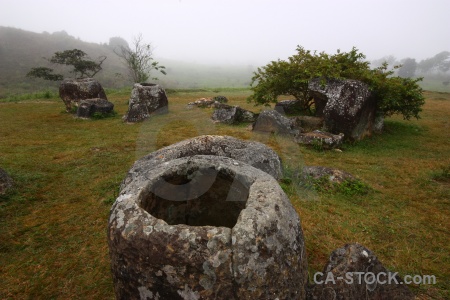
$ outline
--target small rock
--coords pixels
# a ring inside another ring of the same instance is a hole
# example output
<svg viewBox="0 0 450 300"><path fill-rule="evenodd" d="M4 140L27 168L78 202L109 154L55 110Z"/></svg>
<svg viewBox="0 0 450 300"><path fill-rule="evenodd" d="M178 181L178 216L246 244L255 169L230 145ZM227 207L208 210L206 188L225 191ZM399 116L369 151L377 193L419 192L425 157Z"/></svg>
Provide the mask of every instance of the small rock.
<svg viewBox="0 0 450 300"><path fill-rule="evenodd" d="M224 96L216 96L212 98L213 101L221 103L227 103L228 101L228 99Z"/></svg>
<svg viewBox="0 0 450 300"><path fill-rule="evenodd" d="M99 98L95 98L97 99L88 99L81 101L78 107L77 112L77 117L82 118L90 118L96 113L105 114L105 115L113 112L114 108L114 104L110 102L107 100Z"/></svg>
<svg viewBox="0 0 450 300"><path fill-rule="evenodd" d="M295 126L295 121L284 116L277 111L273 110L267 110L260 113L253 127L254 132L255 131L273 133L286 134L290 134L295 135L302 131L302 129Z"/></svg>
<svg viewBox="0 0 450 300"><path fill-rule="evenodd" d="M274 110L275 110L284 115L288 114L289 115L300 113L302 110L300 103L302 103L298 100L283 100L278 102L277 102L274 108Z"/></svg>
<svg viewBox="0 0 450 300"><path fill-rule="evenodd" d="M339 135L335 135L330 133L318 130L314 130L316 131L305 133L301 133L295 136L294 141L299 144L315 146L320 147L323 149L332 149L338 147L342 144L344 138L344 134L340 133Z"/></svg>
<svg viewBox="0 0 450 300"><path fill-rule="evenodd" d="M194 106L202 108L210 108L216 101L210 98L203 98L196 100L193 102L188 103L188 107L189 106L193 107Z"/></svg>
<svg viewBox="0 0 450 300"><path fill-rule="evenodd" d="M12 178L10 177L6 171L0 168L0 195L3 195L7 193L13 186L14 182Z"/></svg>
<svg viewBox="0 0 450 300"><path fill-rule="evenodd" d="M211 118L214 122L220 123L231 124L235 124L247 122L254 122L256 118L256 114L250 111L243 109L238 106L231 106L224 104L214 105L218 108L214 112Z"/></svg>
<svg viewBox="0 0 450 300"><path fill-rule="evenodd" d="M327 263L322 272L324 276L315 276L314 280L316 284L311 285L308 290L308 295L307 299L317 300L322 299L334 299L357 300L363 299L374 300L381 299L406 300L415 299L414 295L403 282L398 275L392 276L390 271L385 268L372 251L357 243L349 244L332 252ZM352 276L353 282L349 283L348 276ZM361 274L361 283L357 271ZM377 283L377 276L382 281ZM375 277L365 275L372 273ZM326 280L328 275L329 279L333 278L335 280ZM367 282L363 279L367 277Z"/></svg>
<svg viewBox="0 0 450 300"><path fill-rule="evenodd" d="M220 108L220 104L228 103L228 99L224 96L216 96L212 98L201 98L192 102L188 103L188 107L194 107L194 106L202 108L212 108L210 107Z"/></svg>
<svg viewBox="0 0 450 300"><path fill-rule="evenodd" d="M345 181L352 180L356 180L356 178L351 174L344 171L338 169L320 166L305 166L302 171L302 175L305 179L308 178L319 179L325 177L329 179L330 183L335 183L339 184Z"/></svg>
<svg viewBox="0 0 450 300"><path fill-rule="evenodd" d="M306 131L311 131L318 130L322 129L324 121L323 118L319 117L309 116L297 116L293 118L294 122L295 120L296 126L303 128Z"/></svg>

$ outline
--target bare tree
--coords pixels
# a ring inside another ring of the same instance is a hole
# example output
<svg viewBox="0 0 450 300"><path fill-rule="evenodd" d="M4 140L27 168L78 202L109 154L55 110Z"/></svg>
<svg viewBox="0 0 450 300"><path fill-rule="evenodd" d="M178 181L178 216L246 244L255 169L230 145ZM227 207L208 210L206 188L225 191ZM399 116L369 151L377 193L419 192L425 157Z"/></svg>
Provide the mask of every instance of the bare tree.
<svg viewBox="0 0 450 300"><path fill-rule="evenodd" d="M134 38L131 48L126 46L121 46L113 51L121 58L128 69L130 79L135 83L142 83L147 81L150 77L151 71L155 70L160 72L165 75L165 67L160 65L153 57L153 48L151 44L145 42L141 34ZM152 77L153 80L159 80L155 77Z"/></svg>

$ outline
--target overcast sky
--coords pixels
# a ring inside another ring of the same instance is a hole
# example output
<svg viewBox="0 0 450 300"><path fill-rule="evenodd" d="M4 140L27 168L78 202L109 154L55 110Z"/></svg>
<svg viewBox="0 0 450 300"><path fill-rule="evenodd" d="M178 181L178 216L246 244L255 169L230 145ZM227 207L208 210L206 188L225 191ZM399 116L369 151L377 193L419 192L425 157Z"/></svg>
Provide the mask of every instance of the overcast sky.
<svg viewBox="0 0 450 300"><path fill-rule="evenodd" d="M110 37L120 36L130 42L141 32L146 41L152 43L156 48L154 53L156 57L208 63L263 64L279 58L284 59L295 53L296 46L301 45L307 49L333 53L338 49L349 51L354 45L366 55L369 60L377 59L387 55L393 55L398 59L409 57L419 60L430 57L442 51L450 51L450 0L332 0L310 1L296 0L184 0L75 0L0 0L0 26L8 26L36 32L52 32L65 30L69 34L87 42L108 43Z"/></svg>

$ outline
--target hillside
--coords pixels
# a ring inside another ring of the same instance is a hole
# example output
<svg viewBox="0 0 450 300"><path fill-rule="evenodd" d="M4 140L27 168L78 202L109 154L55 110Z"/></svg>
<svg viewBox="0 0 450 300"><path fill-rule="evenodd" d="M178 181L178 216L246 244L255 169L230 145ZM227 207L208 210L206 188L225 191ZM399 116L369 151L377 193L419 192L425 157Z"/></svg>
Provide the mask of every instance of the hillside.
<svg viewBox="0 0 450 300"><path fill-rule="evenodd" d="M93 59L103 55L108 57L103 65L103 71L98 74L97 78L104 86L111 87L120 87L126 84L126 80L114 76L115 73L125 73L126 71L118 58L109 47L98 44L84 42L69 35L65 32L56 32L52 34L46 33L35 33L14 28L0 27L0 95L21 92L25 92L39 90L43 88L57 86L57 83L49 82L37 79L30 79L25 77L26 73L33 67L40 66L48 66L60 71L59 67L50 65L43 57L51 57L54 52L77 48L83 50Z"/></svg>
<svg viewBox="0 0 450 300"><path fill-rule="evenodd" d="M50 33L46 32L37 33L10 27L0 26L0 99L10 95L35 92L50 89L57 90L58 83L26 77L27 72L33 67L45 66L53 68L58 72L68 76L68 72L64 73L60 66L51 65L43 57L49 58L57 51L62 51L76 48L84 51L94 60L100 56L108 56L102 65L103 70L94 77L106 88L120 88L132 85L128 78L126 69L117 55L113 52L113 48L107 44L88 43L70 35L64 31ZM155 59L162 65L166 67L167 75L157 74L151 74L159 77L159 82L164 88L181 89L215 88L232 87L237 88L248 87L256 67L251 65L215 65L180 61L164 58L164 53L155 53ZM423 89L444 92L450 92L450 85L442 84L450 78L449 72L418 74L425 79L420 83ZM397 65L402 62L392 62ZM434 58L427 59L432 62ZM212 46L211 51L215 51Z"/></svg>
<svg viewBox="0 0 450 300"><path fill-rule="evenodd" d="M108 56L102 66L103 70L95 76L105 88L119 88L132 84L127 78L127 71L119 58L107 44L88 43L69 35L65 31L50 33L37 33L9 27L0 27L0 98L12 94L37 91L49 88L56 88L59 84L38 79L31 79L24 76L32 67L43 66L51 67L61 72L60 66L50 65L43 57L50 58L55 52L76 48L84 51L93 59L102 56ZM154 58L166 67L167 75L158 76L160 84L167 88L191 88L214 87L247 87L255 67L249 66L217 65L206 65L195 63L188 63L156 57Z"/></svg>

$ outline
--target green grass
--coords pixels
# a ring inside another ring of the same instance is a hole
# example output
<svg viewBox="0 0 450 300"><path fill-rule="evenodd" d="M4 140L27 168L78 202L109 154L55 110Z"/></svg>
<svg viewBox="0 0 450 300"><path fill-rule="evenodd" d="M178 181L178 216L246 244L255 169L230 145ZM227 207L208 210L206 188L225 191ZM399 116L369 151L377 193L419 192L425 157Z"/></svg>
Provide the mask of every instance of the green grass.
<svg viewBox="0 0 450 300"><path fill-rule="evenodd" d="M434 180L442 182L446 182L450 183L450 164L448 165L441 166L439 170L435 171L433 171L431 178Z"/></svg>
<svg viewBox="0 0 450 300"><path fill-rule="evenodd" d="M58 97L58 93L56 91L52 90L47 90L47 91L31 93L23 94L10 94L3 98L0 98L0 102L17 102L27 100L36 100L51 99L55 99Z"/></svg>
<svg viewBox="0 0 450 300"><path fill-rule="evenodd" d="M280 136L253 133L243 125L233 126L211 123L212 109L186 109L187 103L202 97L226 96L231 104L258 112L264 107L255 107L245 101L250 90L234 89L199 89L194 90L174 90L169 93L169 114L154 117L147 122L131 125L122 123L121 116L127 111L128 90L108 91L108 97L115 105L116 116L98 120L80 120L65 112L62 101L55 99L32 99L0 103L0 166L11 174L16 184L14 190L0 199L0 261L0 299L110 299L114 297L110 272L106 232L109 210L118 192L118 186L135 160L152 151L181 140L203 134L220 134L263 142L279 153L288 170L281 184L301 217L306 243L310 273L321 271L332 250L351 242L358 242L373 250L386 267L403 275L436 275L437 285L410 286L419 299L448 299L450 287L450 224L449 220L450 198L447 167L450 163L450 94L426 92L427 100L420 120L405 121L397 117L387 119L385 133L342 147L343 152L317 150L302 147ZM296 185L290 178L303 165L322 165L341 169L354 175L371 188L366 192L359 192L366 187L359 184L349 184L340 192L322 192Z"/></svg>
<svg viewBox="0 0 450 300"><path fill-rule="evenodd" d="M440 77L438 76L434 76L430 75L432 76L425 76L423 80L419 83L420 85L423 89L432 91L449 93L450 91L450 85L445 85L444 86L443 81L449 81L447 80L449 79L444 76Z"/></svg>

